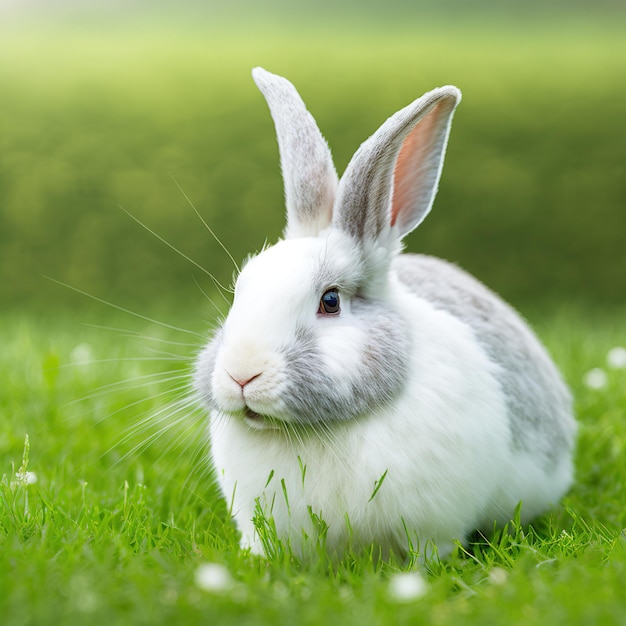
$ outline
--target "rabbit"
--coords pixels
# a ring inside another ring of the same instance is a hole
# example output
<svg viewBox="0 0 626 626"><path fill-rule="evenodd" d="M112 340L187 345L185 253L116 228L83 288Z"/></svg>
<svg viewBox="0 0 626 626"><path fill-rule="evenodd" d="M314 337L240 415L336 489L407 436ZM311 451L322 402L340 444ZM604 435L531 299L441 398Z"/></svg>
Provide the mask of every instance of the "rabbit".
<svg viewBox="0 0 626 626"><path fill-rule="evenodd" d="M357 151L339 181L328 145L293 85L284 78L255 67L252 77L267 101L276 129L285 191L287 222L283 239L248 259L236 279L233 302L224 322L197 356L193 383L202 405L209 410L210 453L216 476L241 535L240 545L262 556L267 545L258 531L259 519L271 520L277 538L302 556L313 538L322 536L324 549L333 556L375 547L384 555L448 555L457 543L464 544L476 529L490 530L517 514L524 523L556 504L572 484L576 427L569 390L543 346L515 310L473 277L449 262L423 255L402 253L402 239L429 214L438 186L453 114L462 94L453 85L434 89L390 117Z"/></svg>

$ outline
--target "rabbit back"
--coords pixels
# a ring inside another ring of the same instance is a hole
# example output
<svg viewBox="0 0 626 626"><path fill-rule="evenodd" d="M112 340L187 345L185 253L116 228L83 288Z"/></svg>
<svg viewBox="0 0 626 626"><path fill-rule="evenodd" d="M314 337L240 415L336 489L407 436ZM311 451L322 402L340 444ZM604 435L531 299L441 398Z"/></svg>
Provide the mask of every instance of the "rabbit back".
<svg viewBox="0 0 626 626"><path fill-rule="evenodd" d="M569 459L575 436L576 424L572 414L572 400L568 389L546 350L526 323L516 311L477 279L453 264L438 258L419 254L403 254L396 257L393 267L401 283L415 295L428 301L437 309L445 311L471 328L476 340L493 363L497 364L496 375L506 402L512 448L516 451L524 452L533 457L547 470L553 469L565 458Z"/></svg>

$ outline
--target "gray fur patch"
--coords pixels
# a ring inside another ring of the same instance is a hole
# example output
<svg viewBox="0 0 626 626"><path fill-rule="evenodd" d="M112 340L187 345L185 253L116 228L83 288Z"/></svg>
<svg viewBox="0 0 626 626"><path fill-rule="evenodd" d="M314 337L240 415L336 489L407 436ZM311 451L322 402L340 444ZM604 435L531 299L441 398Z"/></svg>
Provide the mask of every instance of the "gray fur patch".
<svg viewBox="0 0 626 626"><path fill-rule="evenodd" d="M389 220L388 208L392 185L392 170L399 147L386 146L394 138L374 136L360 146L349 164L340 183L334 210L336 225L358 241L377 238Z"/></svg>
<svg viewBox="0 0 626 626"><path fill-rule="evenodd" d="M209 408L215 408L215 406L212 389L212 377L215 365L217 355L222 339L222 331L220 328L198 356L195 366L194 377L194 386L197 393L202 402Z"/></svg>
<svg viewBox="0 0 626 626"><path fill-rule="evenodd" d="M358 372L345 372L345 377L350 377L351 384L347 392L341 381L336 381L325 366L314 332L300 331L294 348L288 349L285 353L289 383L284 398L287 409L297 423L306 424L350 419L365 414L397 397L406 381L407 363L410 347L405 340L409 333L404 320L378 303L356 298L352 302L352 312L362 325L367 328L367 341L363 351L363 357ZM341 360L342 356L339 349L335 358Z"/></svg>
<svg viewBox="0 0 626 626"><path fill-rule="evenodd" d="M516 311L476 279L454 265L439 259L422 255L403 254L396 258L393 266L400 280L414 293L440 309L447 311L469 326L490 359L500 367L498 379L506 399L514 448L537 453L544 457L548 466L556 462L563 452L572 448L575 430L570 393L545 349Z"/></svg>

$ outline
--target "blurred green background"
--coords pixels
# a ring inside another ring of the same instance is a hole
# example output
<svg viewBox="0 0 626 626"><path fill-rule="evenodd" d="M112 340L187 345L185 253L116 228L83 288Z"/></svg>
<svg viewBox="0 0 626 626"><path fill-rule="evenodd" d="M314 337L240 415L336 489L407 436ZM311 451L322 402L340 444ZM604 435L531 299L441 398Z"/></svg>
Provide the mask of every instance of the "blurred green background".
<svg viewBox="0 0 626 626"><path fill-rule="evenodd" d="M359 144L391 114L432 87L450 83L458 85L465 96L456 116L439 194L432 214L408 240L408 249L436 254L461 264L518 306L564 301L602 307L626 302L626 20L622 2L412 2L397 0L330 2L54 2L9 2L0 0L0 308L63 310L88 306L90 300L48 280L46 276L143 313L162 307L194 309L213 285L197 268L132 221L121 206L224 282L231 280L232 264L190 208L178 184L238 260L280 235L283 223L282 185L273 126L265 104L249 76L255 64L288 77L297 87L331 145L340 173Z"/></svg>

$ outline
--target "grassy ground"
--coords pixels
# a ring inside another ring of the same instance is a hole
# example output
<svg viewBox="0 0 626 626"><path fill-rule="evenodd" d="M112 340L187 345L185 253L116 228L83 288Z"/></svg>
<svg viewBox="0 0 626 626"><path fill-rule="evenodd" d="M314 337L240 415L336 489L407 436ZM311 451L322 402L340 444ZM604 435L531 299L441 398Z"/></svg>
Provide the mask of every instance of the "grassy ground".
<svg viewBox="0 0 626 626"><path fill-rule="evenodd" d="M531 316L574 389L581 426L577 484L558 510L539 519L531 528L512 527L487 540L478 538L468 553L462 550L408 578L401 576L402 563L376 564L369 556L349 557L336 566L322 558L305 567L283 553L266 562L238 550L236 534L207 472L202 445L203 417L183 400L191 358L204 330L199 318L184 332L104 311L90 318L4 316L1 321L0 404L0 609L3 625L92 623L97 624L281 624L334 622L346 624L409 623L448 624L624 624L626 575L626 463L626 370L607 365L607 351L626 342L621 313L594 315L565 309L545 317L536 313ZM82 322L110 327L97 329Z"/></svg>

